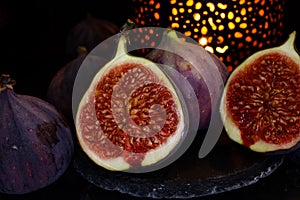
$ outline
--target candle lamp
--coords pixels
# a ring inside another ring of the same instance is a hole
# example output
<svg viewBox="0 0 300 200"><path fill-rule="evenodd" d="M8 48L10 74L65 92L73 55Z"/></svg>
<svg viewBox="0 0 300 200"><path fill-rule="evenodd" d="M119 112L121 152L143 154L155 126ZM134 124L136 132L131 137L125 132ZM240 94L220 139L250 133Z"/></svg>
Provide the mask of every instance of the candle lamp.
<svg viewBox="0 0 300 200"><path fill-rule="evenodd" d="M134 11L134 15L133 20L139 25L143 26L166 27L170 27L193 39L207 50L215 54L227 65L230 72L241 63L246 58L255 52L266 48L278 45L281 41L283 33L284 0L188 0L132 0Z"/></svg>

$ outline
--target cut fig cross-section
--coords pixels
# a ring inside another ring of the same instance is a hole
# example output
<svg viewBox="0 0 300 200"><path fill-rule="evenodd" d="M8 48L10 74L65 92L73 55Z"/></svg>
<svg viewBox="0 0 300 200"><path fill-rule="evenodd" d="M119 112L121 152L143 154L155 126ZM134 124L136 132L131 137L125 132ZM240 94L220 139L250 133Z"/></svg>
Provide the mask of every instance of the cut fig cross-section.
<svg viewBox="0 0 300 200"><path fill-rule="evenodd" d="M163 162L175 153L186 137L188 130L188 120L189 116L183 96L170 79L156 64L147 59L141 57L133 56L127 53L126 48L127 39L126 34L120 33L117 50L115 55L112 60L99 69L93 78L88 88L80 101L75 119L77 134L80 145L89 158L97 164L109 170L116 171L144 172L143 168L148 166L147 171L151 171L151 166Z"/></svg>
<svg viewBox="0 0 300 200"><path fill-rule="evenodd" d="M296 32L294 31L289 35L289 39L283 44L279 46L259 51L248 58L233 71L226 83L221 101L220 110L222 120L229 137L233 140L257 152L262 152L285 153L293 151L299 147L300 135L300 58L294 47Z"/></svg>

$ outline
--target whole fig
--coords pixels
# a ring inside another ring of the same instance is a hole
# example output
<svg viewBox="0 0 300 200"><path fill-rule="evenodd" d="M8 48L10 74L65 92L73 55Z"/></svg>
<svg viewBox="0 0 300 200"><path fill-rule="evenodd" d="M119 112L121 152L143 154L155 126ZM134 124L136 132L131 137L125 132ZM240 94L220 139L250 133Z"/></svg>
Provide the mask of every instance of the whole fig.
<svg viewBox="0 0 300 200"><path fill-rule="evenodd" d="M207 51L201 46L195 43L181 40L174 30L167 29L162 37L161 43L154 49L147 54L146 58L156 63L162 64L179 72L186 78L193 88L198 99L200 118L199 125L199 129L207 129L211 120L212 112L218 111L218 106L219 100L223 91L222 88L229 74L227 67L222 61L213 54ZM179 82L178 85L182 85Z"/></svg>
<svg viewBox="0 0 300 200"><path fill-rule="evenodd" d="M72 159L74 148L73 140L69 126L64 120L54 106L43 100L32 96L16 94L13 89L13 85L15 81L11 79L9 75L4 74L0 76L0 169L0 192L11 194L22 194L31 192L47 186L57 180L67 169Z"/></svg>
<svg viewBox="0 0 300 200"><path fill-rule="evenodd" d="M80 46L85 46L88 52L89 52L94 48L101 42L106 39L118 33L119 31L119 27L112 22L105 19L95 17L88 13L86 17L74 26L69 32L67 36L66 47L66 52L68 56L72 59L76 58L77 54L77 53L76 49Z"/></svg>
<svg viewBox="0 0 300 200"><path fill-rule="evenodd" d="M90 52L89 56L86 48L80 45L77 49L78 54L76 58L66 63L63 67L58 70L52 79L48 87L47 92L47 100L56 107L56 109L64 115L68 121L70 125L74 125L73 111L72 107L73 89L76 79L78 73L82 73L80 68L82 64L87 65L94 65L95 62L99 66L103 65L107 62L105 58L93 56ZM85 73L90 73L88 74L94 73L94 69L89 68L85 70Z"/></svg>
<svg viewBox="0 0 300 200"><path fill-rule="evenodd" d="M77 54L78 54L76 58L66 63L63 67L59 69L51 80L51 81L48 87L47 94L47 100L52 104L66 117L69 122L72 122L73 118L72 111L72 97L73 87L77 73L82 63L86 57L88 53L86 48L80 45L77 49Z"/></svg>

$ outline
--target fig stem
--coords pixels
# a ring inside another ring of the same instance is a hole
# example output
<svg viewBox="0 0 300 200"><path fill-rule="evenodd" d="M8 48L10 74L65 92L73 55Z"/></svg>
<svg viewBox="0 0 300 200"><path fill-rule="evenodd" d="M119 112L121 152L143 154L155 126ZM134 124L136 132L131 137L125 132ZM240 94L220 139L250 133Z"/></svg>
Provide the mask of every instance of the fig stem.
<svg viewBox="0 0 300 200"><path fill-rule="evenodd" d="M296 31L292 31L294 32L290 33L288 40L285 42L283 46L285 46L291 49L292 50L294 50L294 46L296 35Z"/></svg>
<svg viewBox="0 0 300 200"><path fill-rule="evenodd" d="M128 19L125 24L121 27L120 32L120 36L118 44L117 51L115 56L119 56L122 55L127 52L127 45L126 47L127 42L130 43L130 42L127 31L128 31L136 27L136 25L132 20Z"/></svg>
<svg viewBox="0 0 300 200"><path fill-rule="evenodd" d="M122 32L130 30L137 27L137 26L131 19L127 19L126 23L121 27L120 31L122 34Z"/></svg>
<svg viewBox="0 0 300 200"><path fill-rule="evenodd" d="M13 89L13 85L15 85L16 81L12 79L11 78L9 74L1 74L0 79L0 92L6 89L7 88Z"/></svg>
<svg viewBox="0 0 300 200"><path fill-rule="evenodd" d="M166 32L169 37L177 41L181 41L179 37L177 35L175 30L169 28L169 30L168 28Z"/></svg>
<svg viewBox="0 0 300 200"><path fill-rule="evenodd" d="M84 46L79 45L76 49L76 51L79 58L79 56L83 56L87 55L88 51L86 47Z"/></svg>

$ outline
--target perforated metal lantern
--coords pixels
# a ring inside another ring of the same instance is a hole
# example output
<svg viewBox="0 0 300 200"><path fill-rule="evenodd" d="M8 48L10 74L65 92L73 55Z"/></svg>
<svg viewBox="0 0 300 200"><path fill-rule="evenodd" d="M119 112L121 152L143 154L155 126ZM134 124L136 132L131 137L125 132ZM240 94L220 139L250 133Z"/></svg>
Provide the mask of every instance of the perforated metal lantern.
<svg viewBox="0 0 300 200"><path fill-rule="evenodd" d="M148 26L171 27L194 39L207 50L217 55L228 67L231 72L239 63L256 51L277 45L281 42L283 33L284 0L191 0L132 0L134 8L134 21L141 26Z"/></svg>

